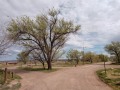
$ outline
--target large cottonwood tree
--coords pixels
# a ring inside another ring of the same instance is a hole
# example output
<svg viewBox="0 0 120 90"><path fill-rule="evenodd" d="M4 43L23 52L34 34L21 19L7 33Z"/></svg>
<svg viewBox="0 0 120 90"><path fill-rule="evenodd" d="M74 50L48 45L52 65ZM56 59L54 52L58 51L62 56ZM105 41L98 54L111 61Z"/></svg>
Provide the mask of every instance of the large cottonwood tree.
<svg viewBox="0 0 120 90"><path fill-rule="evenodd" d="M40 52L40 56L43 60L47 62L48 66L48 69L52 69L52 67L51 63L54 58L58 52L62 48L65 43L67 39L69 34L74 33L80 29L80 26L78 25L74 25L72 21L65 20L64 18L59 18L60 12L56 10L52 9L50 10L49 10L47 14L43 14L38 16L34 19L31 19L28 17L27 16L15 19L11 21L7 29L9 32L9 36L12 40L16 42L20 42L23 46L31 51L34 50L38 50Z"/></svg>

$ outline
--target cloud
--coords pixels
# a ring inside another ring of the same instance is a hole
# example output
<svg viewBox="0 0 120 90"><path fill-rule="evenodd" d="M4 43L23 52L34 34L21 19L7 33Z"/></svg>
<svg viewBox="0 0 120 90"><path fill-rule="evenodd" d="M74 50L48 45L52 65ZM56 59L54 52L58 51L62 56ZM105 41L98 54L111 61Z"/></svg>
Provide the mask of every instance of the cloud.
<svg viewBox="0 0 120 90"><path fill-rule="evenodd" d="M116 34L116 36L112 38L112 41L119 41L120 43L120 34L119 32L117 36Z"/></svg>
<svg viewBox="0 0 120 90"><path fill-rule="evenodd" d="M64 49L76 48L79 49L83 47L84 46L86 47L86 50L90 50L98 52L109 42L119 40L119 36L120 30L119 31L120 25L120 0L23 0L0 0L0 12L1 10L0 17L0 26L5 28L7 26L5 26L11 18L19 17L25 15L29 16L32 18L39 14L47 11L48 9L53 7L61 10L62 13L61 13L63 17L64 17L67 19L71 19L74 23L79 24L81 25L81 29L78 33L77 35L70 35L69 40L67 41ZM84 41L84 45L83 44Z"/></svg>
<svg viewBox="0 0 120 90"><path fill-rule="evenodd" d="M82 33L82 38L84 42L88 42L85 45L94 47L99 44L102 46L103 46L111 41L113 37L119 38L115 36L119 33L120 33L119 27L120 25L120 16L119 18L120 12L120 1L116 0L103 0L105 1L97 0L80 0L82 1L77 0L75 3L73 0L71 0L71 3L68 3L68 7L68 8L67 9L67 4L62 5L63 9L63 11L68 12L64 14L66 17L78 20L77 23L80 24L81 24L82 28L81 27ZM76 37L76 41L71 35L71 40L70 38L69 44L73 45L74 47L75 43L77 47L78 45L78 41ZM70 43L73 39L74 40L74 45L73 44L73 43ZM71 9L72 6L73 7L72 10ZM63 7L65 6L66 8ZM69 8L70 5L71 7ZM90 48L92 47L87 47ZM81 37L80 35L79 37Z"/></svg>

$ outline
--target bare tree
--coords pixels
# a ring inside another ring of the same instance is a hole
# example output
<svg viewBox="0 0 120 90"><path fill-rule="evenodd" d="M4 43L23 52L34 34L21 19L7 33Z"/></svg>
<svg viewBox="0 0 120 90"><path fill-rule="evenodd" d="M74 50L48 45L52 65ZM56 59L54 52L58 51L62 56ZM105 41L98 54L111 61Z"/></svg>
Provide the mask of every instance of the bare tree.
<svg viewBox="0 0 120 90"><path fill-rule="evenodd" d="M33 20L26 16L27 17L21 17L20 19L12 20L10 23L10 24L7 29L9 31L9 35L12 40L16 42L21 42L22 45L26 47L31 49L31 51L34 50L38 50L40 52L40 56L43 60L47 62L48 68L48 70L52 69L51 61L52 63L52 61L55 57L58 52L64 45L67 39L69 34L77 32L80 28L80 26L78 25L74 25L72 21L68 21L62 18L59 18L59 16L60 12L53 9L52 10L48 10L50 11L46 14L43 14L39 16L37 16L35 20Z"/></svg>

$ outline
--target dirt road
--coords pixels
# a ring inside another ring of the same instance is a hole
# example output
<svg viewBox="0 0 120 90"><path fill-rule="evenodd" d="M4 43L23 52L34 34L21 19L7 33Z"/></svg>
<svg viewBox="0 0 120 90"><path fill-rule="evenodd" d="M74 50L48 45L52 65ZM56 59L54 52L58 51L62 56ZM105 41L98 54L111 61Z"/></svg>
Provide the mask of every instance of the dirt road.
<svg viewBox="0 0 120 90"><path fill-rule="evenodd" d="M17 72L23 79L21 80L22 88L21 86L20 90L112 90L109 86L105 84L101 81L100 81L95 72L97 70L103 68L103 65L101 64L93 64L91 65L87 65L75 67L68 68L59 70L55 72L50 73L36 72ZM113 67L115 66L107 65L107 67Z"/></svg>

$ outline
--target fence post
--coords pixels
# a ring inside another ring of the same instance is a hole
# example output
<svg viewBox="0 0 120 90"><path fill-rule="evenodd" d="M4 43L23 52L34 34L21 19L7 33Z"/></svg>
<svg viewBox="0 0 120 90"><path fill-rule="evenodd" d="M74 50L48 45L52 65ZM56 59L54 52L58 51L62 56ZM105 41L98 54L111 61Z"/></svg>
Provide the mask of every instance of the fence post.
<svg viewBox="0 0 120 90"><path fill-rule="evenodd" d="M12 72L8 71L8 78L11 78L11 73Z"/></svg>
<svg viewBox="0 0 120 90"><path fill-rule="evenodd" d="M15 73L11 72L12 76L12 78L14 78L14 74Z"/></svg>
<svg viewBox="0 0 120 90"><path fill-rule="evenodd" d="M6 83L7 79L7 68L5 68L4 75L4 83Z"/></svg>

